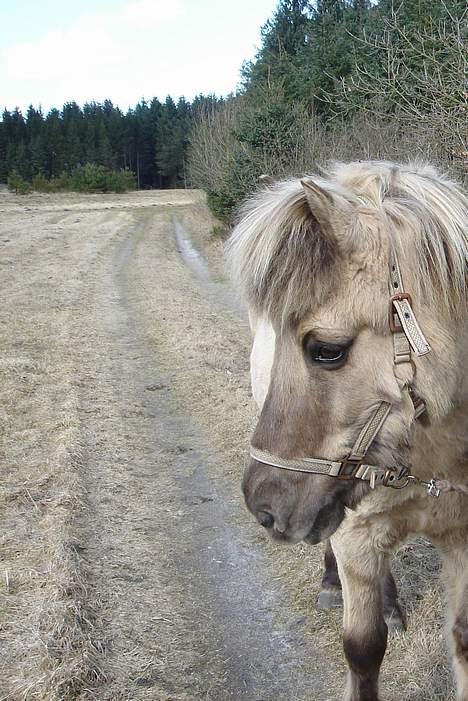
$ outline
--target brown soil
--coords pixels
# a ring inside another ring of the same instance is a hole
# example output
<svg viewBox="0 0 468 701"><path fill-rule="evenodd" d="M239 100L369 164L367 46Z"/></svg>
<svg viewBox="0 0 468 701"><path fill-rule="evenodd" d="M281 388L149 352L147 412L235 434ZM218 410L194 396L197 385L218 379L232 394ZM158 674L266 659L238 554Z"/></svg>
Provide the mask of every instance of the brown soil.
<svg viewBox="0 0 468 701"><path fill-rule="evenodd" d="M1 644L0 699L178 701L197 699L263 701L338 700L345 673L340 644L340 612L317 612L313 605L319 589L321 548L273 546L244 510L239 485L248 437L255 418L248 380L249 333L238 304L223 276L221 242L211 234L212 225L200 192L140 192L123 196L33 195L22 198L0 193L0 272L2 284L0 386L3 477L0 485L2 568L0 587ZM438 566L428 545L419 541L403 548L396 570L410 613L410 632L391 641L382 683L389 701L448 701L448 684L441 651L440 597L433 585Z"/></svg>

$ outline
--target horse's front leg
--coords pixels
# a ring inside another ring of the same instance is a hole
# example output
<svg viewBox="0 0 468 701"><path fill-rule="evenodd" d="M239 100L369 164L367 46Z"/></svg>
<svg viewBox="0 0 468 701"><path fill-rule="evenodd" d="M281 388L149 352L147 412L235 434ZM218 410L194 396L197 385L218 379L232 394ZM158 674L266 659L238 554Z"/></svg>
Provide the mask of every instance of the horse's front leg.
<svg viewBox="0 0 468 701"><path fill-rule="evenodd" d="M356 539L355 534L343 528L332 540L342 586L344 607L344 624L343 645L349 668L348 683L344 701L379 701L378 682L380 667L385 653L387 642L387 626L383 613L383 593L382 580L388 569L388 558L384 553L376 551L364 537Z"/></svg>
<svg viewBox="0 0 468 701"><path fill-rule="evenodd" d="M317 609L331 609L341 607L343 603L341 587L336 559L333 550L330 540L327 540L324 555L324 573L321 584L322 588L317 599ZM385 570L382 581L383 593L383 611L385 620L389 632L401 632L406 630L406 617L399 601L397 587L390 568L390 561L387 561Z"/></svg>
<svg viewBox="0 0 468 701"><path fill-rule="evenodd" d="M457 687L457 701L468 701L468 552L465 546L447 553L443 553L444 572L448 591L448 628L449 644L452 650L453 658L453 664Z"/></svg>

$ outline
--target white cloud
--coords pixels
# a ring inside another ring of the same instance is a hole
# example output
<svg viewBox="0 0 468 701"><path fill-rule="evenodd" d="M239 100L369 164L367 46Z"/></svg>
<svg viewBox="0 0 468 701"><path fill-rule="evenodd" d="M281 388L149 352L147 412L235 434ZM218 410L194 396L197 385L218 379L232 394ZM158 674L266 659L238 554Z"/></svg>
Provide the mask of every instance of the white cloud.
<svg viewBox="0 0 468 701"><path fill-rule="evenodd" d="M195 2L190 0L132 0L113 12L103 12L80 17L74 24L59 31L50 32L34 41L19 43L0 52L3 77L0 97L10 108L17 105L23 108L28 104L61 107L64 101L74 99L81 103L87 100L102 100L108 97L124 108L145 97L185 94L189 99L198 92L227 93L235 88L241 62L252 55L254 42L258 39L260 25L271 12L275 4L274 0L253 3L249 0L239 0L235 6L210 0Z"/></svg>
<svg viewBox="0 0 468 701"><path fill-rule="evenodd" d="M172 0L168 3L167 0L136 0L124 6L112 17L112 21L116 24L123 24L127 27L132 27L147 28L150 26L160 27L162 23L174 20L180 16L183 10L182 4L180 0Z"/></svg>

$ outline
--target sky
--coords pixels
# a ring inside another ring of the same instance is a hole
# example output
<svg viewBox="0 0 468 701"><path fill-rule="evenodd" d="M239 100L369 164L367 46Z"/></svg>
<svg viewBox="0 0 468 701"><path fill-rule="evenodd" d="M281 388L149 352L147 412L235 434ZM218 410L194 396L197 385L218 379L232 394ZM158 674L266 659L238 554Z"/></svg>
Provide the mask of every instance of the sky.
<svg viewBox="0 0 468 701"><path fill-rule="evenodd" d="M239 82L239 72L243 61L253 58L260 42L260 28L273 13L278 0L120 0L39 0L0 0L0 110L18 107L24 112L30 103L46 112L52 107L61 108L66 101L74 100L79 103L108 99L125 110L143 98L157 97L162 100L170 93L174 98L183 96L190 100L199 93L225 95L236 90Z"/></svg>

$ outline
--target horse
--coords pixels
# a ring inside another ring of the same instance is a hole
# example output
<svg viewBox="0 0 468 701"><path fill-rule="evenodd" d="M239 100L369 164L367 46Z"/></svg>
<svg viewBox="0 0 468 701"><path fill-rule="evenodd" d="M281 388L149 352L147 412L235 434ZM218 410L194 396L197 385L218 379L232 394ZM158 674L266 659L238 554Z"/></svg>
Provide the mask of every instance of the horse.
<svg viewBox="0 0 468 701"><path fill-rule="evenodd" d="M251 442L250 460L241 483L247 508L276 542L284 544L331 542L343 595L343 647L349 669L344 701L379 701L379 671L386 650L388 629L384 614L384 582L388 580L390 556L410 534L425 535L440 550L448 600L448 639L455 673L458 701L468 701L468 374L465 370L468 339L467 269L468 249L468 201L460 186L429 165L371 161L333 164L327 172L270 184L256 193L243 205L227 245L228 266L247 307L254 337L251 359L252 392L261 409Z"/></svg>

